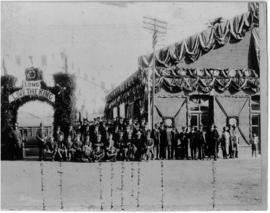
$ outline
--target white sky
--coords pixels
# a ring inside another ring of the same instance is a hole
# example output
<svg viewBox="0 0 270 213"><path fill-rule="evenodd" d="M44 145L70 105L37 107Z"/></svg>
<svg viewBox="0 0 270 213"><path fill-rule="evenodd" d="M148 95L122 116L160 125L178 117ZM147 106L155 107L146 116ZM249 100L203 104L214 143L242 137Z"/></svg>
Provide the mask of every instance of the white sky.
<svg viewBox="0 0 270 213"><path fill-rule="evenodd" d="M164 3L122 3L66 2L2 2L2 52L8 72L17 76L19 86L24 78L24 69L31 65L29 56L33 56L33 65L39 67L44 70L44 77L50 86L52 82L52 74L59 71L63 70L63 61L60 56L60 52L65 52L68 57L69 72L79 73L77 95L77 105L80 109L83 102L90 113L104 106L104 92L99 88L89 84L89 81L93 81L100 86L104 82L106 88L110 89L112 85L118 85L137 69L138 57L151 52L151 34L144 29L142 24L143 16L155 17L168 22L167 34L164 40L159 43L160 47L168 45L181 40L191 35L206 29L208 21L218 17L228 19L248 11L247 4L243 2L213 3L178 2ZM41 57L45 57L48 65L42 65Z"/></svg>

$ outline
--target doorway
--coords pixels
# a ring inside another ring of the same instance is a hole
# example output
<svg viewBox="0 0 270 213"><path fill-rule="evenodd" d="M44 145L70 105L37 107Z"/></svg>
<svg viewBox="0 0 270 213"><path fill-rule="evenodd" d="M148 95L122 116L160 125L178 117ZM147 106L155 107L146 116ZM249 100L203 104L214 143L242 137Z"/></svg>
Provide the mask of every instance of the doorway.
<svg viewBox="0 0 270 213"><path fill-rule="evenodd" d="M194 96L190 96L189 106L190 118L190 126L199 129L201 125L202 126L204 130L208 129L213 122L213 98L212 96L200 95L192 95Z"/></svg>

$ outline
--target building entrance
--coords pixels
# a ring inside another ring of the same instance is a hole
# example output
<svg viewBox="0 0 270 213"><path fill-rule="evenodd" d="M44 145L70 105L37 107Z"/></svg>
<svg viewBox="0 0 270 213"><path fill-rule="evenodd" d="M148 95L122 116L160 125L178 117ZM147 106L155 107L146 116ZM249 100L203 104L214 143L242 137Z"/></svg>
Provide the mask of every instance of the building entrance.
<svg viewBox="0 0 270 213"><path fill-rule="evenodd" d="M201 125L204 129L205 129L209 128L213 122L213 97L209 96L197 95L192 95L194 96L190 96L189 105L190 118L190 122L189 123L191 127L194 127L198 129L199 129Z"/></svg>

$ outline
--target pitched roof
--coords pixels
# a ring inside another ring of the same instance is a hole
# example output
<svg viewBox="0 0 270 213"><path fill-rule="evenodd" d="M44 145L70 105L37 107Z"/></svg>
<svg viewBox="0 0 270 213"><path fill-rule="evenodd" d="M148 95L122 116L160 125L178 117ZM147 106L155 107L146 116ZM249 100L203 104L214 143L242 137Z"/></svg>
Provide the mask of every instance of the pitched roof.
<svg viewBox="0 0 270 213"><path fill-rule="evenodd" d="M242 40L246 32L250 30L253 26L257 26L258 22L257 14L253 10L235 17L222 23L215 23L212 27L205 30L201 32L187 38L179 42L177 42L169 46L156 51L155 58L157 67L170 67L177 64L187 64L192 63L199 59L199 57L211 51L211 50L220 48L229 43L234 43ZM138 60L139 68L147 68L152 65L153 57L153 53L148 55L140 56Z"/></svg>

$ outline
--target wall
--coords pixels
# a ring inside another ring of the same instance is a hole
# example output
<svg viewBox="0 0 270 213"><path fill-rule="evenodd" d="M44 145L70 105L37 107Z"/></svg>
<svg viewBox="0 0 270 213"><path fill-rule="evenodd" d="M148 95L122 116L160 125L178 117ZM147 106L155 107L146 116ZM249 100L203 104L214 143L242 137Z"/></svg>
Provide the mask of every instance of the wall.
<svg viewBox="0 0 270 213"><path fill-rule="evenodd" d="M155 102L154 119L154 123L160 122L162 121L162 117L173 117L174 119L175 125L177 128L181 128L182 126L186 126L186 114L187 110L186 97L182 94L181 93L173 94L168 93L162 89L162 90L157 93L156 95Z"/></svg>
<svg viewBox="0 0 270 213"><path fill-rule="evenodd" d="M231 68L248 68L248 57L250 42L251 33L252 32L248 31L245 36L240 42L231 44L227 44L224 46L218 49L213 50L206 54L202 56L196 61L194 63L188 64L184 64L183 67L200 68L218 68L222 69Z"/></svg>
<svg viewBox="0 0 270 213"><path fill-rule="evenodd" d="M243 145L247 144L246 141L249 142L250 124L250 108L249 110L250 97L246 96L230 96L232 97L226 96L220 96L215 98L214 107L214 119L217 126L221 129L226 125L226 118L225 114L226 112L227 116L235 116L239 117L239 127L243 135L241 135L239 131L240 139L240 144ZM224 113L221 109L222 106L225 112L225 113ZM219 106L218 102L220 103L221 107Z"/></svg>

